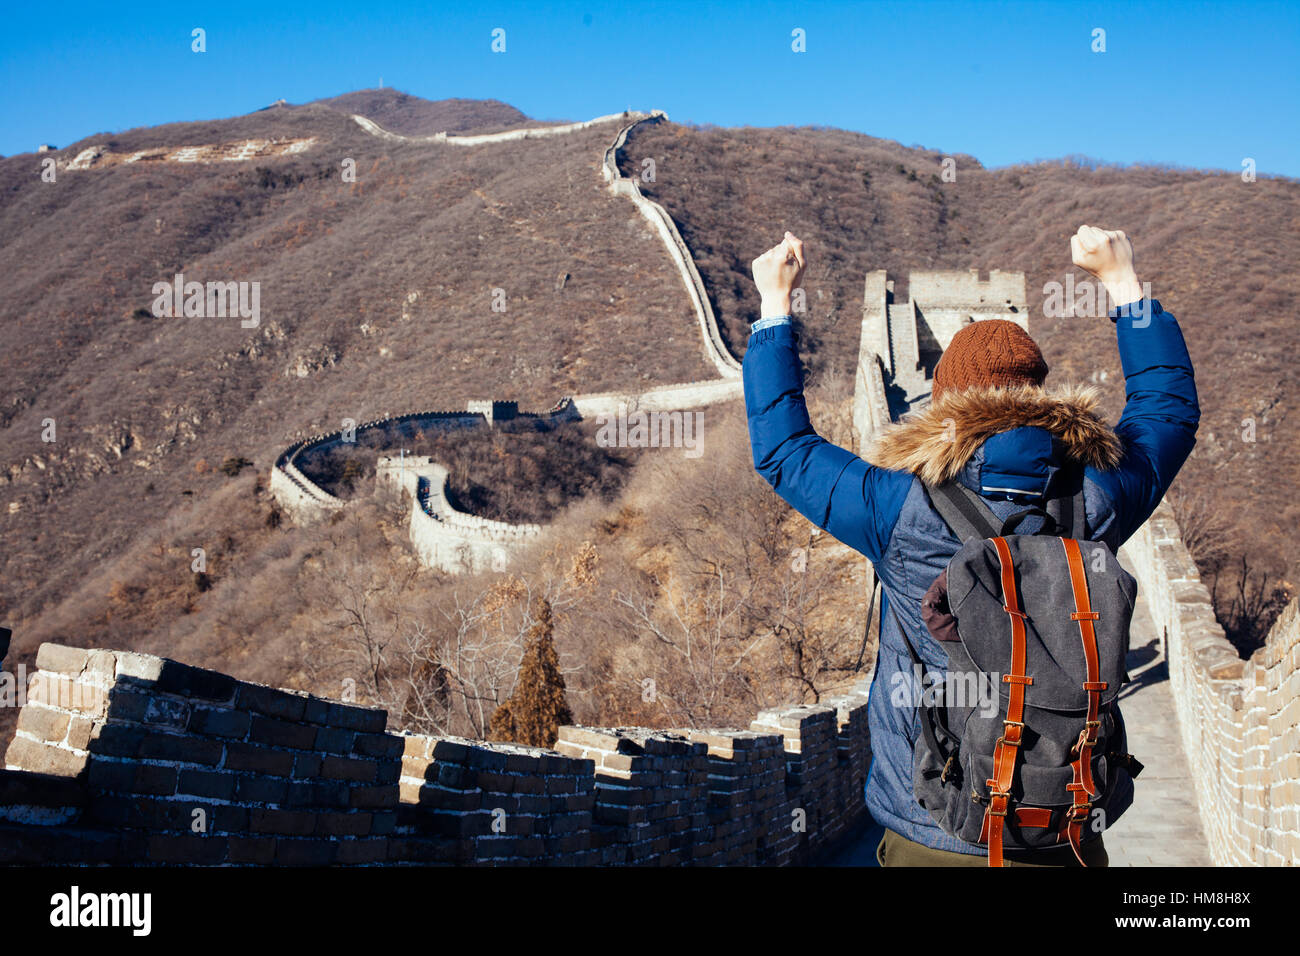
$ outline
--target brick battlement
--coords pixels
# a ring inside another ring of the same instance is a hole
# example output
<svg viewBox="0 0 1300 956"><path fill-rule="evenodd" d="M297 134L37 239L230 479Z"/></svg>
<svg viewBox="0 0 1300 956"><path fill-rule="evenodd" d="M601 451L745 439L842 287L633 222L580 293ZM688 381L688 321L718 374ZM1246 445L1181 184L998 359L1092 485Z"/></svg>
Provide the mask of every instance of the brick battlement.
<svg viewBox="0 0 1300 956"><path fill-rule="evenodd" d="M760 713L749 729L660 731L644 728L562 727L555 750L389 732L385 711L248 682L146 654L42 645L0 780L0 862L14 864L388 865L393 864L528 865L782 865L811 861L866 819L862 790L869 758L865 692L839 697L822 706L786 708Z"/></svg>

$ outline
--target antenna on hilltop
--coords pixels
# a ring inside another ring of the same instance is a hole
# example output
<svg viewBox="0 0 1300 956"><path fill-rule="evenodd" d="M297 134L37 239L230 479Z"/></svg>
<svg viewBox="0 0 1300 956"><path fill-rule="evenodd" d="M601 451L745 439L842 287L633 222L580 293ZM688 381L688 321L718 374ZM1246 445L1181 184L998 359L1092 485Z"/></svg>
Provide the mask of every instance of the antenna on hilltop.
<svg viewBox="0 0 1300 956"><path fill-rule="evenodd" d="M382 89L384 85L382 76L380 76L379 81L379 88Z"/></svg>

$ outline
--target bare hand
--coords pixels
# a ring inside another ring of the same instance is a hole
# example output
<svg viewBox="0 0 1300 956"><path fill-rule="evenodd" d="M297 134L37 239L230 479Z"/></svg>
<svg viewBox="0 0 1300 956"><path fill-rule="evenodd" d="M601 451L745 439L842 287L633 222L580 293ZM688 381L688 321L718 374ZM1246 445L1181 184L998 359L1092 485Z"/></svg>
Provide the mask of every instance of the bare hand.
<svg viewBox="0 0 1300 956"><path fill-rule="evenodd" d="M754 279L762 300L762 317L766 318L789 314L791 307L791 292L801 284L806 262L802 242L787 230L781 243L768 250L753 261L751 267Z"/></svg>
<svg viewBox="0 0 1300 956"><path fill-rule="evenodd" d="M1083 224L1070 240L1073 263L1104 282L1114 281L1127 278L1134 273L1132 244L1122 230L1109 231Z"/></svg>
<svg viewBox="0 0 1300 956"><path fill-rule="evenodd" d="M1125 305L1142 299L1146 293L1139 285L1133 263L1132 243L1122 230L1109 231L1083 224L1070 240L1073 263L1101 281L1114 305Z"/></svg>

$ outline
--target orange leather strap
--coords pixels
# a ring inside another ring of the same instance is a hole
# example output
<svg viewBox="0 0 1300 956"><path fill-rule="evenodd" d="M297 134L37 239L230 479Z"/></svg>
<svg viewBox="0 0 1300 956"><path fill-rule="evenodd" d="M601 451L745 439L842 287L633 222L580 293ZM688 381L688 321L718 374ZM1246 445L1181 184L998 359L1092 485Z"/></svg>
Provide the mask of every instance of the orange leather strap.
<svg viewBox="0 0 1300 956"><path fill-rule="evenodd" d="M1062 538L1062 542L1067 560L1076 609L1070 618L1078 623L1086 665L1086 680L1082 685L1089 695L1086 722L1072 750L1076 757L1072 763L1073 781L1066 787L1073 795L1073 804L1068 808L1064 827L1073 850L1081 865L1085 865L1080 852L1082 829L1091 809L1090 798L1098 792L1091 770L1092 752L1097 743L1099 728L1100 693L1109 685L1100 679L1098 651L1093 623L1100 615L1091 609L1087 581L1078 540Z"/></svg>
<svg viewBox="0 0 1300 956"><path fill-rule="evenodd" d="M993 756L993 777L985 781L990 789L990 800L982 825L980 842L987 841L989 866L1003 867L1003 831L1011 796L1010 792L1020 745L1023 740L1025 688L1034 682L1026 674L1026 639L1025 616L1020 606L1015 580L1015 571L1008 545L1003 537L992 538L999 557L1004 604L1003 608L1010 617L1012 646L1010 672L1001 679L1010 685L1008 706L1002 736L998 739Z"/></svg>
<svg viewBox="0 0 1300 956"><path fill-rule="evenodd" d="M1022 827L1046 828L1051 825L1051 809L1046 807L1019 807L1014 810L1014 814L1017 824Z"/></svg>

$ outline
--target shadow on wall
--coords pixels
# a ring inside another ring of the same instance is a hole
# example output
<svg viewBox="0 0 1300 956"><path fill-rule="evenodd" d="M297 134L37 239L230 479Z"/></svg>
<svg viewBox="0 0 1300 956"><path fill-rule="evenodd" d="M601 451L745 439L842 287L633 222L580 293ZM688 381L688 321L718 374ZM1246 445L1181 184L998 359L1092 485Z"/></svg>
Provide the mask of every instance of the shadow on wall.
<svg viewBox="0 0 1300 956"><path fill-rule="evenodd" d="M477 865L587 864L606 865L780 865L817 860L862 825L868 748L865 694L853 693L819 705L761 712L748 730L684 731L563 727L555 750L385 732L386 712L255 684L148 655L44 645L0 779L0 863L322 865L435 863Z"/></svg>

